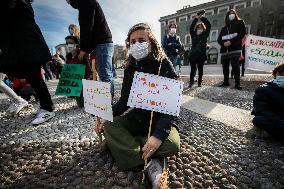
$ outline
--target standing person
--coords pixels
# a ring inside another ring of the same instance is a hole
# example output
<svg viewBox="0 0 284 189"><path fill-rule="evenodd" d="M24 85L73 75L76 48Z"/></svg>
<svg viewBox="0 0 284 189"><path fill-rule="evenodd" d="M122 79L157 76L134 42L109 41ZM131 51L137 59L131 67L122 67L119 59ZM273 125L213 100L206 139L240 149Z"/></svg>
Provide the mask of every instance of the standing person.
<svg viewBox="0 0 284 189"><path fill-rule="evenodd" d="M56 69L57 69L58 78L61 74L62 70L65 63L65 58L61 55L59 50L57 50L55 55L52 57L53 61L55 61L55 63L57 67Z"/></svg>
<svg viewBox="0 0 284 189"><path fill-rule="evenodd" d="M80 49L79 59L83 59L84 56L88 56L92 51L95 55L96 59L96 66L99 77L101 81L111 83L111 91L112 97L114 94L114 84L113 77L112 60L114 49L112 38L112 35L104 15L102 8L96 0L66 0L72 7L79 10L80 39L80 45L81 51Z"/></svg>
<svg viewBox="0 0 284 189"><path fill-rule="evenodd" d="M193 86L194 82L194 77L195 79L197 68L198 70L198 87L201 87L203 72L203 70L204 64L207 59L207 53L206 55L207 47L207 39L210 33L211 27L211 25L207 18L206 18L201 15L197 15L193 21L190 28L190 33L192 40L192 47L190 51L190 55L189 59L191 68L190 79L189 85L190 89Z"/></svg>
<svg viewBox="0 0 284 189"><path fill-rule="evenodd" d="M129 108L127 104L135 72L143 72L157 75L160 69L160 76L176 79L177 76L171 63L167 58L162 48L153 34L150 28L147 24L141 23L135 25L129 30L126 41L126 46L130 53L129 57L126 59L127 64L122 85L121 96L118 102L113 106L114 122L102 122L102 125L96 126L95 131L99 134L104 130L106 141L112 155L122 170L139 170L144 164L144 159L152 158L147 167L147 173L154 189L159 185L159 179L162 173L162 166L159 158L174 155L179 151L180 143L179 133L177 129L177 125L178 117L155 112L152 120L154 120L150 139L147 139L151 111L135 108L129 112L123 115Z"/></svg>
<svg viewBox="0 0 284 189"><path fill-rule="evenodd" d="M283 140L284 138L284 98L284 63L278 66L274 69L273 73L274 80L263 85L259 87L255 90L255 94L253 100L253 109L252 114L256 116L253 118L253 122L254 126L267 132L271 135L275 137Z"/></svg>
<svg viewBox="0 0 284 189"><path fill-rule="evenodd" d="M23 78L27 80L35 90L40 102L40 109L36 117L32 122L32 124L40 124L50 119L55 116L53 109L53 103L47 87L41 75L41 66L52 59L48 47L38 26L35 21L33 9L30 0L6 0L1 2L0 21L2 26L6 27L0 31L0 36L2 37L0 47L2 53L0 57L0 71L17 78Z"/></svg>
<svg viewBox="0 0 284 189"><path fill-rule="evenodd" d="M240 72L239 59L241 55L242 47L242 40L246 33L246 30L244 21L240 19L235 10L231 9L226 15L225 20L225 25L222 29L218 38L218 42L221 47L221 60L223 68L224 82L219 86L222 87L230 86L229 81L229 68L231 62L233 73L235 81L235 89L241 90L242 88L240 85Z"/></svg>
<svg viewBox="0 0 284 189"><path fill-rule="evenodd" d="M79 38L80 36L80 29L77 25L73 24L70 24L68 28L68 30L71 36L74 36Z"/></svg>
<svg viewBox="0 0 284 189"><path fill-rule="evenodd" d="M178 58L178 53L182 47L181 40L180 42L180 37L176 35L177 29L177 25L174 23L169 25L169 32L168 34L164 36L163 40L162 45L168 57L172 63L174 67L175 71L176 69Z"/></svg>
<svg viewBox="0 0 284 189"><path fill-rule="evenodd" d="M10 105L7 110L8 113L11 114L16 114L21 111L21 110L27 106L28 106L28 102L19 96L8 86L3 82L4 77L5 79L5 74L1 73L0 73L0 90L8 96L11 100L12 101Z"/></svg>

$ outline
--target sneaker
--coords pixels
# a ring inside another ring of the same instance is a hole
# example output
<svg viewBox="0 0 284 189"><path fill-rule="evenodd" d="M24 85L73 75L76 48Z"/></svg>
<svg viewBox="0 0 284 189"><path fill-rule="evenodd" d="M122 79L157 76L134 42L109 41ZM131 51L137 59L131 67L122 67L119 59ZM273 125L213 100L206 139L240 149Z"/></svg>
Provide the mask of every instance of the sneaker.
<svg viewBox="0 0 284 189"><path fill-rule="evenodd" d="M28 106L28 102L24 100L20 100L22 101L15 103L13 102L9 107L7 110L8 113L11 114L18 114L24 107Z"/></svg>
<svg viewBox="0 0 284 189"><path fill-rule="evenodd" d="M157 189L159 184L159 181L163 171L162 162L161 164L160 160L156 159L152 159L148 164L146 169L149 180L150 181L152 185L152 189Z"/></svg>
<svg viewBox="0 0 284 189"><path fill-rule="evenodd" d="M53 112L51 112L41 109L34 120L32 122L33 125L37 125L43 123L47 121L55 116L55 113Z"/></svg>

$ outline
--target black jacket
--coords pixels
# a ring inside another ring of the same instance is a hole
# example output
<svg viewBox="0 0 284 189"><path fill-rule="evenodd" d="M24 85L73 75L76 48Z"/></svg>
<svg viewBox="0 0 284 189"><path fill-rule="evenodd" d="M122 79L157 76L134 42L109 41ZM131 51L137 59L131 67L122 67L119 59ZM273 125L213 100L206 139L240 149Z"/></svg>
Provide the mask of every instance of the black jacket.
<svg viewBox="0 0 284 189"><path fill-rule="evenodd" d="M206 26L206 30L202 33L203 34L197 35L195 27L198 21L199 20L195 18L192 23L190 29L190 33L192 40L192 47L190 51L190 59L188 59L192 62L197 62L195 61L201 62L205 62L203 61L207 60L206 51L207 43L207 39L210 33L211 27L211 25L207 18L203 17L202 16L201 20L204 24Z"/></svg>
<svg viewBox="0 0 284 189"><path fill-rule="evenodd" d="M81 50L86 51L84 52L90 53L94 50L97 45L107 43L112 43L112 35L106 20L102 9L98 2L95 0L78 0L79 19L80 29L80 44Z"/></svg>
<svg viewBox="0 0 284 189"><path fill-rule="evenodd" d="M0 58L0 65L2 71L7 73L11 72L15 72L16 70L29 69L33 67L42 65L51 59L50 51L38 26L35 21L34 16L34 12L29 0L1 0L0 5L1 5L0 18L0 23L3 27L0 31L1 40L0 47L3 51L2 58ZM12 57L14 62L11 61Z"/></svg>
<svg viewBox="0 0 284 189"><path fill-rule="evenodd" d="M133 80L135 71L153 74L157 75L159 67L159 62L152 56L154 55L149 55L148 57L138 62L132 57L130 63L127 67L124 72L124 77L121 92L121 96L119 100L113 107L113 112L114 116L120 116L130 108L127 105L128 100ZM153 124L152 135L159 139L163 141L167 138L170 132L172 126L177 127L178 118L174 116L164 114L155 112L154 115ZM126 115L129 120L133 120L147 125L149 124L150 116L151 111L140 109L134 108ZM177 76L171 63L167 58L162 61L161 73L160 71L160 76L166 77L174 79L178 77Z"/></svg>
<svg viewBox="0 0 284 189"><path fill-rule="evenodd" d="M221 47L220 53L226 53L236 51L240 51L241 53L242 45L242 39L245 35L246 33L246 29L245 24L243 20L233 20L228 27L226 26L222 28L218 38L218 42ZM237 33L237 36L229 40L222 40L222 37L231 34L235 34L233 33ZM224 46L224 42L227 42L225 41L229 41L231 42L231 46L227 47Z"/></svg>
<svg viewBox="0 0 284 189"><path fill-rule="evenodd" d="M180 40L180 37L176 35L175 36L171 36L167 34L167 35L164 36L162 43L164 49L168 57L174 56L174 57L178 55L180 53L178 53L182 48L182 44ZM170 44L172 45L169 45Z"/></svg>
<svg viewBox="0 0 284 189"><path fill-rule="evenodd" d="M284 136L284 88L281 88L275 84L270 82L257 88L253 99L253 109L252 114L255 115L254 120L253 118L253 123L255 126L265 130L269 133L275 136Z"/></svg>

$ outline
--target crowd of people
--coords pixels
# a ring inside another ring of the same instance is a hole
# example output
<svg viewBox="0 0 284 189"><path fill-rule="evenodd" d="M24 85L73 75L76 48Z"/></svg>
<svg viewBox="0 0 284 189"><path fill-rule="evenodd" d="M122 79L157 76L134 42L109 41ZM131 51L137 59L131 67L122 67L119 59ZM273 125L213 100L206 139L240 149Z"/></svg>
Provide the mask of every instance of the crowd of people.
<svg viewBox="0 0 284 189"><path fill-rule="evenodd" d="M44 80L59 79L64 64L86 64L85 79L92 79L94 67L92 59L96 61L95 68L101 81L111 83L111 93L114 97L114 90L113 48L112 35L102 9L96 0L67 0L68 4L79 11L79 22L80 28L74 25L70 25L69 30L70 35L65 38L67 54L65 58L57 49L55 56L51 55L41 32L35 21L33 11L30 0L4 0L1 4L0 18L7 28L0 31L1 35L4 40L0 45L0 90L6 94L11 100L11 105L7 111L11 114L16 114L27 105L32 96L40 103L40 108L32 124L41 124L55 116L53 102ZM179 117L158 113L152 113L148 110L136 109L128 111L127 103L135 71L153 74L178 80L185 50L177 33L177 24L169 24L169 32L164 37L161 46L148 24L140 23L133 26L129 31L126 38L126 47L128 51L120 98L113 106L114 122L103 121L95 127L96 134L104 133L107 145L121 170L141 170L146 159L151 159L147 167L148 177L154 189L158 185L163 166L161 162L163 157L175 154L179 151L180 141L178 126ZM273 135L282 136L284 125L284 65L279 65L273 72L274 80L256 90L253 113L255 117L253 123L257 127L265 130ZM240 81L240 65L244 65L244 39L246 32L244 21L240 19L235 10L230 10L225 17L225 23L217 40L221 47L221 62L223 67L224 80L220 87L229 86L229 66L232 65L232 74L235 80L235 89L241 90ZM208 46L207 41L211 27L209 20L204 16L205 10L197 14L192 23L190 29L192 44L188 61L191 67L189 87L193 87L197 70L198 70L198 87L201 87L202 81L204 64L207 59L206 53ZM83 96L76 98L78 106L83 107ZM150 120L154 121L150 136L147 138ZM9 16L10 20L2 19ZM244 74L244 66L241 73ZM22 28L20 32L17 28Z"/></svg>

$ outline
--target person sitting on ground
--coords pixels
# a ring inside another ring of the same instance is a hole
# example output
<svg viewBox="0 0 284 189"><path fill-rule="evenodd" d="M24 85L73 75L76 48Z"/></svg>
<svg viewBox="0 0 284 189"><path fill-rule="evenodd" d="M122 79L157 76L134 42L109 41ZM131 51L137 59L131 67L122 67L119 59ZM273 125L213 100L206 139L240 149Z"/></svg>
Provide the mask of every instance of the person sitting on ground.
<svg viewBox="0 0 284 189"><path fill-rule="evenodd" d="M274 69L273 74L274 80L263 85L257 88L253 100L253 109L252 114L255 115L253 122L254 126L265 131L271 135L277 138L283 138L284 134L284 64L281 64Z"/></svg>
<svg viewBox="0 0 284 189"><path fill-rule="evenodd" d="M9 86L5 84L3 80L4 80L6 76L5 74L0 72L0 91L1 91L9 97L11 101L11 103L7 110L7 113L13 115L17 114L24 108L28 106L28 102L21 97L16 94Z"/></svg>
<svg viewBox="0 0 284 189"><path fill-rule="evenodd" d="M18 95L24 99L24 100L29 101L30 101L32 96L34 96L35 100L38 101L38 97L35 92L34 90L28 82L24 79L15 79L17 78L13 79L13 89L16 93Z"/></svg>
<svg viewBox="0 0 284 189"><path fill-rule="evenodd" d="M67 36L65 39L67 47L66 64L83 64L86 66L85 71L85 79L91 79L92 77L92 73L91 66L89 60L87 57L83 57L85 58L81 61L78 56L79 56L80 52L79 38L75 36ZM81 93L80 97L76 97L76 101L78 106L80 107L84 107L83 94Z"/></svg>
<svg viewBox="0 0 284 189"><path fill-rule="evenodd" d="M177 128L177 117L160 113L154 113L153 121L153 128L151 133L151 137L147 140L151 111L134 108L124 115L121 115L129 109L127 104L134 76L136 71L158 75L160 68L160 76L176 79L177 76L171 63L166 56L162 48L153 34L149 26L144 23L140 23L133 26L128 33L126 41L126 46L130 53L126 61L126 68L124 72L124 77L121 92L121 96L118 102L113 105L114 122L104 122L95 128L96 133L100 134L104 129L104 133L107 145L110 150L112 155L118 164L119 168L123 170L139 170L144 164L144 160L150 158L152 159L148 165L147 171L149 179L154 187L159 183L159 176L162 172L162 166L159 158L174 155L179 151L180 145L180 137Z"/></svg>

